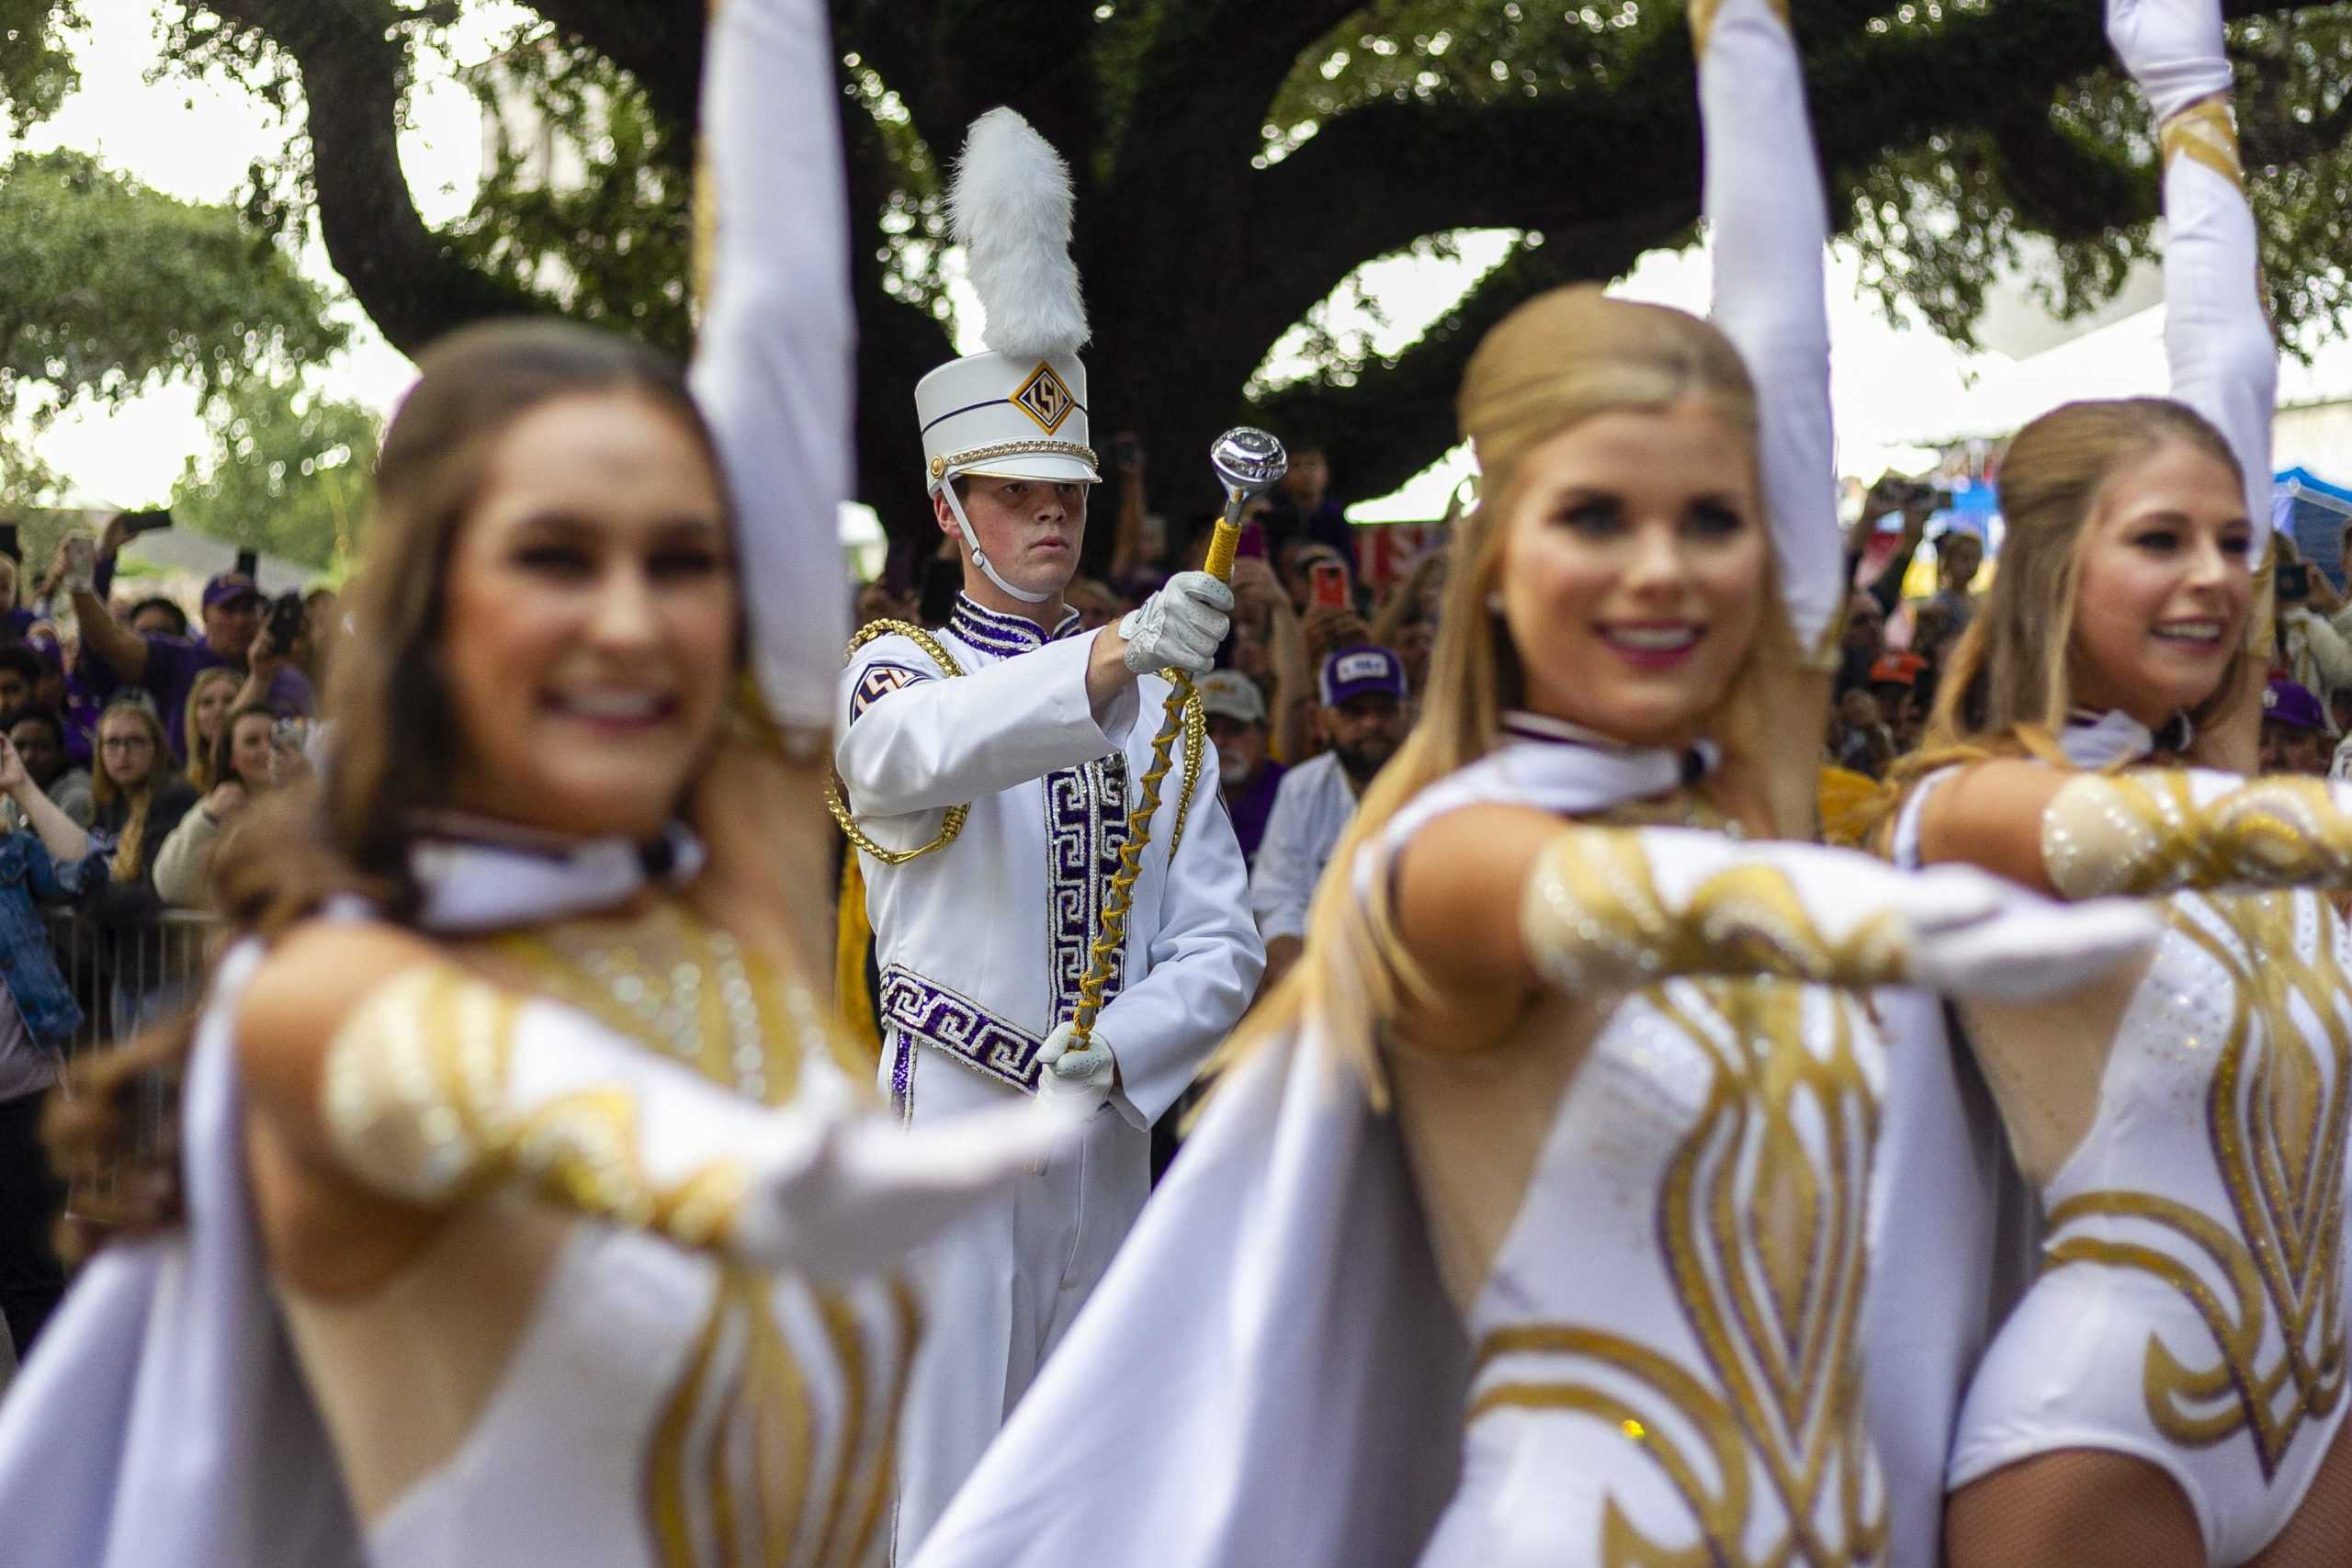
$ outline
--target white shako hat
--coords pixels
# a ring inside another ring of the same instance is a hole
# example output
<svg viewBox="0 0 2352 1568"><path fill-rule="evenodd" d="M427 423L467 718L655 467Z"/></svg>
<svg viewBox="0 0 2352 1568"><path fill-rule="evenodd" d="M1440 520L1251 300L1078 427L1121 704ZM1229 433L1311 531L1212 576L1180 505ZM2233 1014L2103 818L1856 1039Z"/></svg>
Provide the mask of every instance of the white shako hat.
<svg viewBox="0 0 2352 1568"><path fill-rule="evenodd" d="M1069 254L1073 195L1068 168L1050 144L1016 112L1001 107L978 118L971 127L949 191L952 237L966 249L969 278L986 313L985 352L956 359L924 376L915 391L930 491L944 491L976 563L997 587L1023 603L1044 603L1049 596L1013 588L989 564L949 481L962 474L1091 484L1101 479L1090 440L1087 375L1076 354L1090 336L1077 272Z"/></svg>

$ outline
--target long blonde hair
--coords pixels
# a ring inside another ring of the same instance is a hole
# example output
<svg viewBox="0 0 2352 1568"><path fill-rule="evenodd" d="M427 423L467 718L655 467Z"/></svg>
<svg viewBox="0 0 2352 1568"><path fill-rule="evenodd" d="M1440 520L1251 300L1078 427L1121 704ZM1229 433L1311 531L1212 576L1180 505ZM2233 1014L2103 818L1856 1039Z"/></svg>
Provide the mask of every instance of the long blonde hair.
<svg viewBox="0 0 2352 1568"><path fill-rule="evenodd" d="M2243 483L2242 467L2219 430L2185 404L2163 398L2071 402L2031 422L2014 437L2003 460L1996 492L2007 530L1998 570L1979 611L1953 651L1918 750L1896 764L1885 809L1890 814L1904 790L1928 773L1958 762L2006 756L2058 760L2053 739L2075 705L2073 641L2082 566L2091 531L2086 525L2103 488L2118 470L2173 440L2185 441L2222 463ZM2246 651L2240 647L2210 699L2188 716L2201 731L2243 685Z"/></svg>
<svg viewBox="0 0 2352 1568"><path fill-rule="evenodd" d="M163 726L153 706L142 694L115 697L103 710L94 731L101 749L93 773L93 803L102 810L120 799L128 803L128 811L109 865L111 881L125 884L140 879L146 859L146 830L154 797L171 778L170 756ZM104 731L108 722L121 716L135 718L148 733L153 761L143 783L126 791L111 777L103 753Z"/></svg>
<svg viewBox="0 0 2352 1568"><path fill-rule="evenodd" d="M243 681L233 671L224 666L216 666L199 671L192 682L182 716L183 735L187 746L188 759L185 772L187 779L200 794L208 794L221 780L214 766L216 745L201 737L198 727L198 701L209 686L229 683L232 695ZM223 708L223 725L228 722L228 710Z"/></svg>
<svg viewBox="0 0 2352 1568"><path fill-rule="evenodd" d="M1312 1015L1356 1055L1377 1103L1385 1099L1374 1047L1375 1030L1435 992L1390 929L1385 906L1366 910L1351 885L1355 859L1422 790L1498 749L1503 713L1524 703L1524 674L1506 625L1487 606L1499 580L1507 521L1520 499L1530 453L1580 422L1612 412L1660 412L1686 400L1701 400L1743 434L1752 460L1758 423L1757 390L1735 346L1714 327L1680 310L1609 299L1598 287L1577 286L1550 291L1523 304L1487 333L1468 366L1456 405L1462 434L1474 445L1481 468L1481 502L1458 525L1428 682L1416 727L1363 795L1313 898L1301 958L1219 1055L1229 1066ZM1736 816L1770 825L1758 768L1773 727L1745 711L1771 682L1787 679L1801 660L1778 591L1777 570L1768 566L1757 652L1709 717L1708 728L1726 748L1722 804Z"/></svg>

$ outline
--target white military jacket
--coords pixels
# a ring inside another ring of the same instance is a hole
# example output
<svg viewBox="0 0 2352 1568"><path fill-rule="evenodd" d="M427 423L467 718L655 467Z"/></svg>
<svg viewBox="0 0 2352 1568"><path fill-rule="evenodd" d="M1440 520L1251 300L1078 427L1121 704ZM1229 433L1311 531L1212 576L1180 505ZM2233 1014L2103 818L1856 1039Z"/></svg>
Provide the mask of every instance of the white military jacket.
<svg viewBox="0 0 2352 1568"><path fill-rule="evenodd" d="M880 1013L894 1101L909 1116L912 1051L929 1048L1017 1092L1035 1089L1044 1037L1071 1016L1170 686L1148 675L1095 717L1084 684L1092 641L1069 611L1053 633L958 595L949 625L933 635L965 673L951 678L907 636L882 636L858 650L842 677L842 724L834 752L849 810L876 842L888 849L916 848L937 835L947 808L968 802L969 820L947 847L896 867L862 856L880 986ZM1184 768L1181 739L1144 855L1123 951L1095 1028L1119 1061L1121 1115L1146 1126L1174 1101L1247 1008L1263 967L1263 950L1250 913L1246 866L1219 795L1215 748L1204 747L1183 835L1170 857Z"/></svg>

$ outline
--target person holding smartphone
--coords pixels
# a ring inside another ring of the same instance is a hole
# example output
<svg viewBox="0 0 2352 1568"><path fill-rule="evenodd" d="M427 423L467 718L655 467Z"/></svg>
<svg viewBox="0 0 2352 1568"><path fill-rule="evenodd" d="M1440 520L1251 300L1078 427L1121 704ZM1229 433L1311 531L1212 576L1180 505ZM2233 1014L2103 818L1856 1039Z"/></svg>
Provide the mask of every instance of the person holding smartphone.
<svg viewBox="0 0 2352 1568"><path fill-rule="evenodd" d="M2291 680L2312 693L2325 692L2352 682L2352 641L2333 619L2313 606L2314 584L2323 579L2303 561L2290 535L2281 533L2276 536L2273 575L2276 611L2277 662Z"/></svg>
<svg viewBox="0 0 2352 1568"><path fill-rule="evenodd" d="M138 531L132 525L144 514L126 513L114 520L94 553L86 539L67 539L60 545L61 586L70 594L85 650L95 657L84 660L84 674L101 703L123 689L135 688L150 694L165 717L165 732L175 756L185 761L188 744L181 721L190 688L203 670L226 666L243 677L234 706L265 704L279 715L310 716L318 707L311 683L263 628L264 599L251 577L232 572L216 573L202 588L202 635L194 638L137 633L112 615L100 587L122 543Z"/></svg>

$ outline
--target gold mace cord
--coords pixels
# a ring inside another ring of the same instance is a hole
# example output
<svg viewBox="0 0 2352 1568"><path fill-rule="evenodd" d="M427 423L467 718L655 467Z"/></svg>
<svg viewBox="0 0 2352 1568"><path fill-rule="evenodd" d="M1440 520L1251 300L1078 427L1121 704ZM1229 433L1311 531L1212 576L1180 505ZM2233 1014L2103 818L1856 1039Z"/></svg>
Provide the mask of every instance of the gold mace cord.
<svg viewBox="0 0 2352 1568"><path fill-rule="evenodd" d="M1126 840L1119 850L1120 864L1107 890L1073 1019L1073 1049L1088 1044L1114 961L1122 950L1143 853L1149 844L1149 827L1160 801L1160 786L1172 766L1171 752L1180 732L1189 739L1182 796L1170 849L1170 861L1181 840L1201 764L1201 748L1205 740L1205 716L1189 674L1172 668L1163 673L1172 685L1142 783L1137 807L1128 817ZM1222 582L1230 582L1240 531L1230 514L1216 525L1204 570Z"/></svg>

